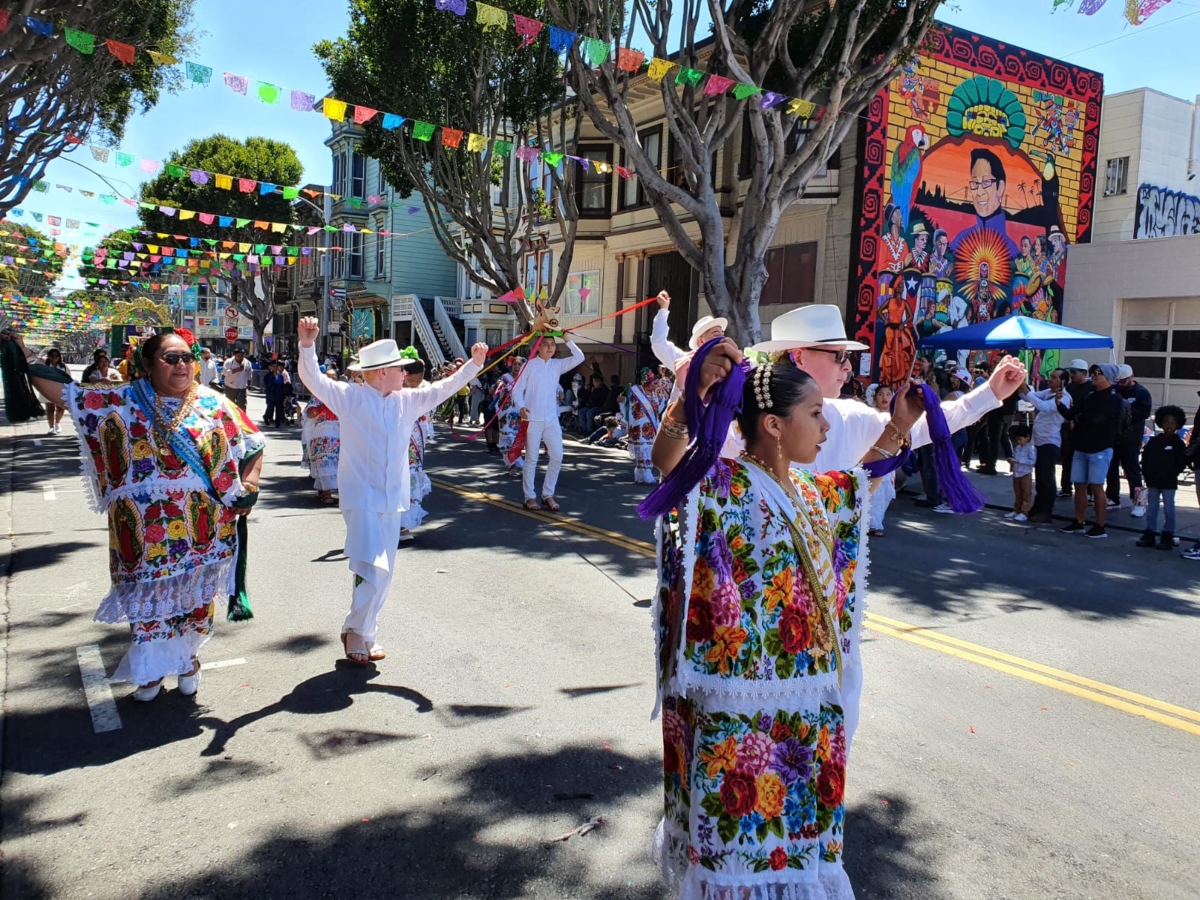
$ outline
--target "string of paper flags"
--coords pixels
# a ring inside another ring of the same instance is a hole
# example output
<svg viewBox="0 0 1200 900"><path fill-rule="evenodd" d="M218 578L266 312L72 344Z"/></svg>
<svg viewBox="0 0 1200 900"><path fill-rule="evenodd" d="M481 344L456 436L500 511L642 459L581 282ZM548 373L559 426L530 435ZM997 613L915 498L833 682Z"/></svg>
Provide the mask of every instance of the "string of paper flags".
<svg viewBox="0 0 1200 900"><path fill-rule="evenodd" d="M504 158L514 154L525 163L540 160L555 168L568 158L599 173L616 172L620 178L632 178L635 173L630 167L612 165L608 161L515 145L513 141L489 137L329 97L319 99L317 95L262 81L254 81L254 93L262 102L274 105L289 96L291 109L301 112L320 112L333 121L351 120L361 126L380 116L381 127L392 132L408 124L414 139L429 142L439 130L441 145L483 154L489 150ZM606 42L552 26L538 20L511 13L515 32L522 37L522 46L529 47L546 30L552 51L559 54L570 51L581 40L584 55L594 66L612 58L613 47ZM760 95L759 108L766 110L785 104L784 112L817 121L827 109L810 101L787 96L719 75L709 74L702 90L705 96L721 96L732 90L735 99L743 100ZM124 65L132 65L136 52L146 53L154 64L164 66L183 65L184 81L199 87L211 84L214 68L151 50L138 51L134 46L104 39L106 49ZM707 77L704 72L655 57L647 66L647 77L660 82L675 68L675 83L695 87ZM506 10L476 1L477 21L487 30L507 28L510 13ZM71 29L62 29L65 43L86 55L96 52L99 39L94 35ZM617 47L616 66L630 72L639 71L645 57L642 52ZM252 80L247 76L223 71L223 83L237 94L248 96ZM53 23L26 16L23 21L33 32L48 37L54 36ZM437 8L465 17L468 0L434 0ZM188 170L182 177L215 177L221 174ZM0 22L0 32L8 28L8 16ZM83 143L78 137L68 135L68 142ZM144 166L158 161L142 160Z"/></svg>

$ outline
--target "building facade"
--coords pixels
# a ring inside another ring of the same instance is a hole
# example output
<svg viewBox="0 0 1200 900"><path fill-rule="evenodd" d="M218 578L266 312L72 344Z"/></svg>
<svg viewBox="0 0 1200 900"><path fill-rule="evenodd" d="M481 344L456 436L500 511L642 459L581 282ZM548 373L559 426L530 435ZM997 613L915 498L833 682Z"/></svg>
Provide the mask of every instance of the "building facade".
<svg viewBox="0 0 1200 900"><path fill-rule="evenodd" d="M1149 389L1157 404L1176 403L1190 410L1200 386L1200 181L1196 180L1200 120L1197 103L1173 98L1147 88L1115 94L1105 99L1098 154L1100 162L1093 245L1077 248L1072 260L1072 297L1065 324L1113 337L1112 359L1130 364L1137 379ZM1108 351L1095 351L1099 358L1109 358Z"/></svg>

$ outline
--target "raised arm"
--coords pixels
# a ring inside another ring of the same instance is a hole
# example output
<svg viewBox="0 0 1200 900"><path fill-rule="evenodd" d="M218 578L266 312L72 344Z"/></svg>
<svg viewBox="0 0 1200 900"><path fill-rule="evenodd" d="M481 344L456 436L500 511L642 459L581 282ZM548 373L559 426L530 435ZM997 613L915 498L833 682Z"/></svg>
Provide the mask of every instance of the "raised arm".
<svg viewBox="0 0 1200 900"><path fill-rule="evenodd" d="M340 417L348 413L352 405L353 392L357 389L350 384L334 380L321 373L315 349L315 340L319 333L319 325L315 317L305 317L298 323L299 349L298 373L302 382L313 396L317 398L335 414Z"/></svg>
<svg viewBox="0 0 1200 900"><path fill-rule="evenodd" d="M410 389L406 388L399 392L403 402L415 405L421 415L436 408L447 399L452 396L482 369L488 349L486 343L477 343L472 347L470 360L448 377L432 383L424 383L419 387Z"/></svg>
<svg viewBox="0 0 1200 900"><path fill-rule="evenodd" d="M584 362L585 358L584 354L573 341L567 340L567 346L572 354L567 358L556 360L557 366L557 370L556 377L560 377L576 368Z"/></svg>
<svg viewBox="0 0 1200 900"><path fill-rule="evenodd" d="M651 339L651 349L657 359L674 372L676 360L687 354L669 341L669 312L670 298L668 292L664 291L657 296L659 310L653 320Z"/></svg>
<svg viewBox="0 0 1200 900"><path fill-rule="evenodd" d="M48 401L66 410L65 393L66 384L31 375L29 379L33 387ZM0 339L12 340L24 355L27 361L33 361L37 357L25 345L22 337L16 332L7 331L0 334Z"/></svg>
<svg viewBox="0 0 1200 900"><path fill-rule="evenodd" d="M692 439L687 432L684 398L682 394L667 409L652 448L652 462L665 476L670 474L682 458ZM742 355L732 339L725 339L705 357L699 377L699 395L702 400L714 384L726 377L735 365L741 361Z"/></svg>

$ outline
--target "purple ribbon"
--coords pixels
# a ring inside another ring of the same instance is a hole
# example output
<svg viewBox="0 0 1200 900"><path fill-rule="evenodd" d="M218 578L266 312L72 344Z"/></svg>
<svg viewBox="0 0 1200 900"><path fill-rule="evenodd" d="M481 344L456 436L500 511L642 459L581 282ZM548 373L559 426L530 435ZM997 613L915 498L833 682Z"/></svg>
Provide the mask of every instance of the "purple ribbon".
<svg viewBox="0 0 1200 900"><path fill-rule="evenodd" d="M956 514L977 513L984 508L987 498L977 491L962 471L960 458L952 446L952 437L937 393L928 385L918 385L922 391L927 424L932 441L935 469L939 486Z"/></svg>
<svg viewBox="0 0 1200 900"><path fill-rule="evenodd" d="M698 388L700 375L706 355L724 338L714 338L696 351L690 363L683 393L686 418L692 441L680 462L638 506L638 515L645 520L666 514L676 507L705 476L717 460L734 418L742 405L742 392L749 366L747 361L733 368L729 375L712 388L708 405L700 400Z"/></svg>

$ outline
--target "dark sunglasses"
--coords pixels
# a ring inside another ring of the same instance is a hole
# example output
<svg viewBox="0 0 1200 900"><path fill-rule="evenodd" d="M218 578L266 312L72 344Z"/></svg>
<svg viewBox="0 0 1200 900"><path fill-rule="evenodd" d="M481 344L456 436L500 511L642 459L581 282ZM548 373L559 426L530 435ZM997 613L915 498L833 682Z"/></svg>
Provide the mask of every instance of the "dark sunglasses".
<svg viewBox="0 0 1200 900"><path fill-rule="evenodd" d="M843 365L850 360L849 351L842 349L831 349L814 347L804 348L805 349L825 353L832 355L837 365Z"/></svg>
<svg viewBox="0 0 1200 900"><path fill-rule="evenodd" d="M169 366L173 367L182 362L190 365L194 363L196 357L190 352L168 352L162 354L159 358Z"/></svg>

